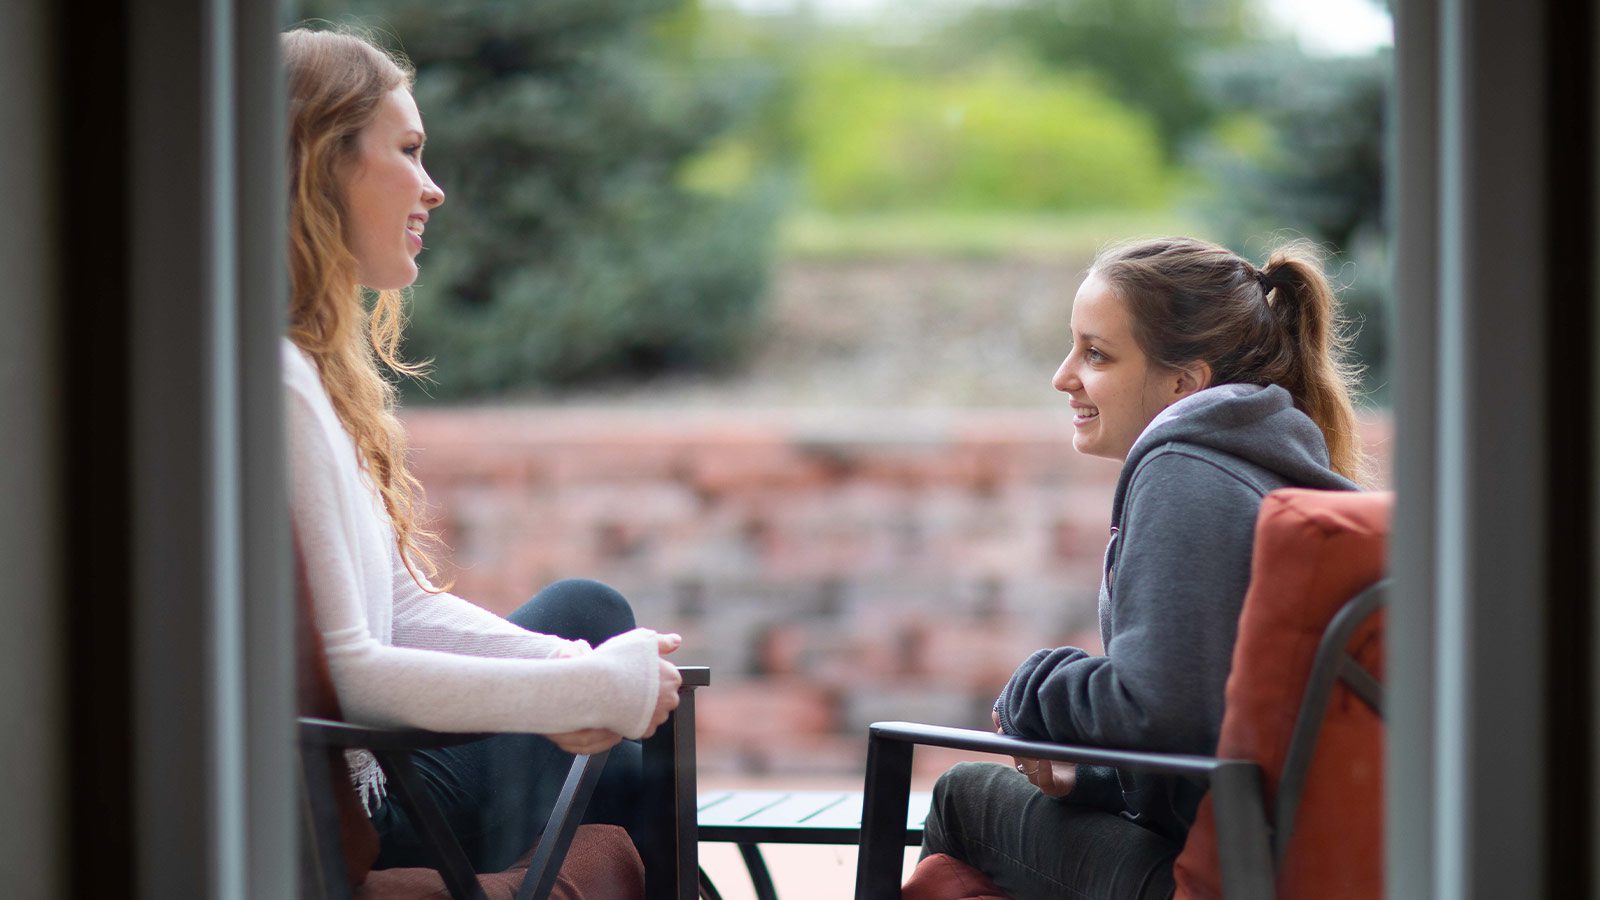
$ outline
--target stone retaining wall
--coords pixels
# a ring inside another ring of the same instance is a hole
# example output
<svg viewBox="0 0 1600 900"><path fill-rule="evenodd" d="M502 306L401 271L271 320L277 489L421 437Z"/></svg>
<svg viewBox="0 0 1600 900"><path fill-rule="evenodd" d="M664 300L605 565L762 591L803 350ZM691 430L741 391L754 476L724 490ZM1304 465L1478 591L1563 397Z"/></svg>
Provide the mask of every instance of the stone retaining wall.
<svg viewBox="0 0 1600 900"><path fill-rule="evenodd" d="M641 624L685 635L680 662L712 665L714 686L700 694L699 753L707 771L860 772L866 723L890 717L960 725L987 725L989 705L1016 663L1033 649L1067 643L1098 649L1094 597L1118 464L1074 454L1065 418L1044 410L695 413L545 409L418 410L407 415L416 462L449 547L456 592L503 614L551 579L591 576L615 585L632 600ZM1376 421L1369 429L1381 450L1388 426Z"/></svg>

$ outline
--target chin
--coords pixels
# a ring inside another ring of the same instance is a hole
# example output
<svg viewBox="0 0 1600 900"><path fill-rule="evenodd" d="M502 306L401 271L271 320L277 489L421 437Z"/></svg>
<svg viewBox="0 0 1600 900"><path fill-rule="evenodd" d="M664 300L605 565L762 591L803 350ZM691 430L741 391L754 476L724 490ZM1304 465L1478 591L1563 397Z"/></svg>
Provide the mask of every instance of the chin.
<svg viewBox="0 0 1600 900"><path fill-rule="evenodd" d="M364 287L375 291L391 291L405 289L414 283L419 273L418 268L413 264L407 268L394 271L379 277L361 280Z"/></svg>

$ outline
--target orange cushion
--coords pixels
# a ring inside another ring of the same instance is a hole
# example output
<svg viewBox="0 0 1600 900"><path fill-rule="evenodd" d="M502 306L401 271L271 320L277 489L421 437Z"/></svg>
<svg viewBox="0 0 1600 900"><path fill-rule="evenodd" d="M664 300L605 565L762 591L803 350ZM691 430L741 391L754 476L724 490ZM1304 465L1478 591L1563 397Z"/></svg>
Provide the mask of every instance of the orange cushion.
<svg viewBox="0 0 1600 900"><path fill-rule="evenodd" d="M1324 492L1288 488L1267 496L1258 519L1251 578L1226 691L1226 706L1217 753L1221 757L1254 760L1262 766L1269 811L1275 797L1293 727L1318 644L1332 617L1345 602L1384 576L1392 496L1388 493ZM1312 760L1289 847L1278 875L1278 896L1309 900L1382 897L1382 720L1341 684L1335 687ZM1207 795L1176 865L1177 900L1212 900L1221 896L1212 802ZM1381 680L1383 675L1381 611L1358 630L1347 647L1358 663Z"/></svg>
<svg viewBox="0 0 1600 900"><path fill-rule="evenodd" d="M620 827L608 825L584 825L577 829L550 895L550 900L642 900L644 892L644 867L626 832ZM355 894L352 900L449 900L449 895L437 871L425 868L373 870ZM487 900L513 900L523 880L531 855L531 851L505 872L477 876Z"/></svg>
<svg viewBox="0 0 1600 900"><path fill-rule="evenodd" d="M945 854L931 854L919 862L910 878L902 888L901 900L1009 900L984 873L957 859Z"/></svg>

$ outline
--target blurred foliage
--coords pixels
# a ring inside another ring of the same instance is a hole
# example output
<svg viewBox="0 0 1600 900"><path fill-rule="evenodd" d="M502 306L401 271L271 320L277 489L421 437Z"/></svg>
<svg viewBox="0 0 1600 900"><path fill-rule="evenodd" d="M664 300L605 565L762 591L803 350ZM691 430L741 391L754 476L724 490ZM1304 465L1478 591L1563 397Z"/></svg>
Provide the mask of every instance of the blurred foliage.
<svg viewBox="0 0 1600 900"><path fill-rule="evenodd" d="M974 46L1016 45L1042 63L1058 70L1088 72L1098 77L1112 96L1153 121L1167 159L1179 159L1188 140L1204 130L1216 112L1196 66L1205 56L1243 45L1256 27L1250 0L1019 0L989 8L982 7L953 30L957 41Z"/></svg>
<svg viewBox="0 0 1600 900"><path fill-rule="evenodd" d="M1209 139L1198 144L1191 160L1210 188L1203 207L1223 240L1260 261L1272 244L1289 237L1307 237L1332 250L1329 275L1344 288L1341 295L1353 324L1359 326L1354 351L1368 369L1364 385L1377 401L1387 396L1389 341L1390 270L1384 212L1384 158L1386 102L1393 57L1388 51L1363 57L1311 58L1281 45L1217 59L1208 74L1215 102L1224 115Z"/></svg>
<svg viewBox="0 0 1600 900"><path fill-rule="evenodd" d="M1093 78L1060 74L998 60L952 72L931 74L891 68L878 61L837 53L819 56L806 73L796 113L808 197L814 206L831 212L917 209L979 211L1147 209L1167 201L1172 180L1152 126L1143 116L1105 95Z"/></svg>
<svg viewBox="0 0 1600 900"><path fill-rule="evenodd" d="M782 187L755 167L712 184L693 175L698 160L755 113L771 80L762 67L702 58L696 47L697 8L676 0L314 0L301 12L337 21L354 16L392 36L417 67L416 97L429 134L427 165L449 197L429 227L407 353L438 361L435 396L454 397L509 388L723 366L737 358L756 323L768 277Z"/></svg>
<svg viewBox="0 0 1600 900"><path fill-rule="evenodd" d="M1256 0L1014 0L852 22L823 19L803 4L786 13L749 13L687 0L309 0L304 13L332 18L353 14L399 37L418 67L417 97L430 133L429 166L451 197L429 230L408 353L437 358L440 397L734 363L760 322L760 304L774 252L804 256L1078 254L1106 239L1177 229L1210 236L1260 259L1272 238L1308 236L1335 251L1331 269L1361 330L1357 346L1379 397L1387 371L1387 259L1382 214L1382 133L1388 57L1313 59L1264 34Z"/></svg>
<svg viewBox="0 0 1600 900"><path fill-rule="evenodd" d="M1248 234L1274 224L1293 227L1338 246L1347 246L1362 233L1383 228L1384 118L1391 61L1388 52L1365 57L1309 58L1287 48L1279 47L1220 60L1209 75L1218 104L1230 113L1193 157L1217 192L1211 207L1231 233Z"/></svg>

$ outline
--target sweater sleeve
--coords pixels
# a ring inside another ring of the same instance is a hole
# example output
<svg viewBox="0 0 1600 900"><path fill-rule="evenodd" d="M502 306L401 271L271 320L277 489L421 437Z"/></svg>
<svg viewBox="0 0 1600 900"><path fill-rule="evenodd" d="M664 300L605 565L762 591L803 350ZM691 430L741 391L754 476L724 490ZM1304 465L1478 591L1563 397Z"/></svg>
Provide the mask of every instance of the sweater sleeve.
<svg viewBox="0 0 1600 900"><path fill-rule="evenodd" d="M286 398L292 483L291 517L305 562L317 630L323 636L330 670L344 713L353 721L379 725L418 727L444 731L513 731L555 733L593 727L606 728L627 737L638 737L647 729L659 688L658 650L654 632L640 628L616 637L586 655L557 659L491 658L385 644L372 633L362 596L362 560L358 538L363 523L351 520L351 504L339 502L345 485L337 464L339 450L319 422L311 398L291 387Z"/></svg>
<svg viewBox="0 0 1600 900"><path fill-rule="evenodd" d="M1113 747L1205 753L1215 749L1239 613L1248 584L1255 514L1261 501L1252 488L1207 460L1168 451L1145 458L1130 485L1112 583L1111 636L1105 656L1091 656L1076 647L1037 651L1014 673L996 705L1003 728L1012 733L1035 738Z"/></svg>
<svg viewBox="0 0 1600 900"><path fill-rule="evenodd" d="M526 630L460 597L449 593L424 590L403 563L398 548L390 542L394 602L393 613L393 642L395 646L434 650L482 657L546 659L555 657L580 655L590 649L586 641L572 641Z"/></svg>

